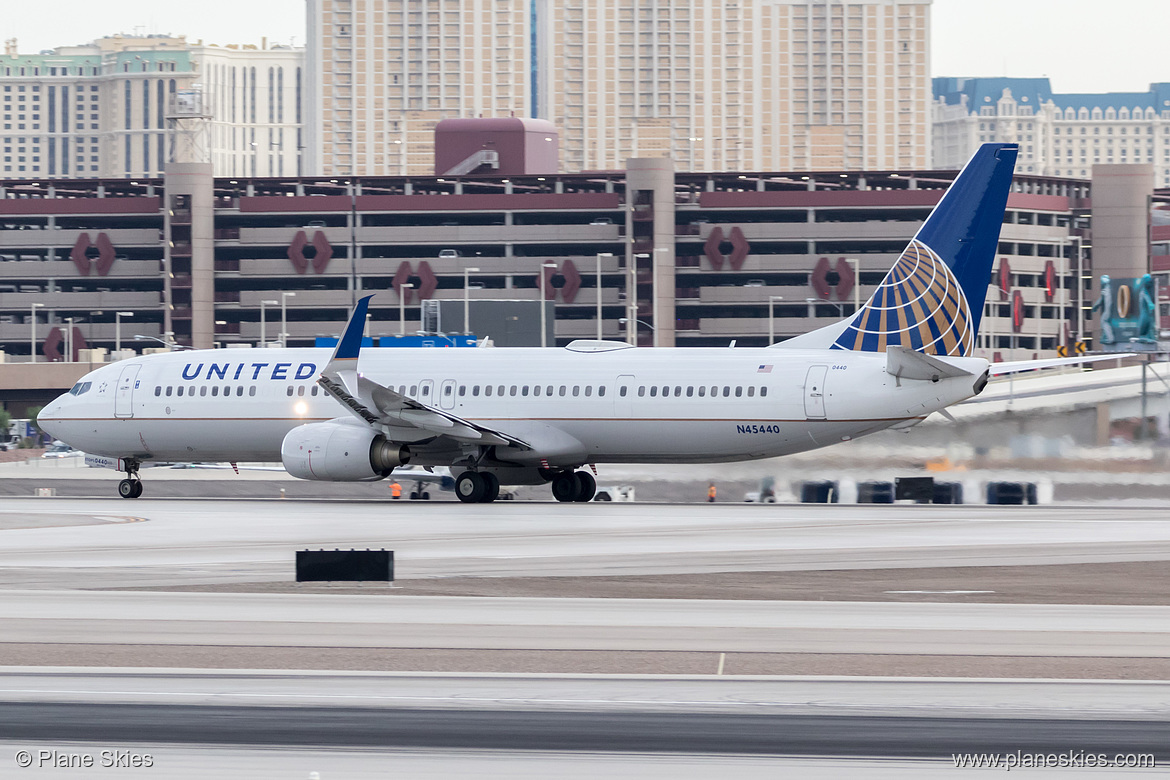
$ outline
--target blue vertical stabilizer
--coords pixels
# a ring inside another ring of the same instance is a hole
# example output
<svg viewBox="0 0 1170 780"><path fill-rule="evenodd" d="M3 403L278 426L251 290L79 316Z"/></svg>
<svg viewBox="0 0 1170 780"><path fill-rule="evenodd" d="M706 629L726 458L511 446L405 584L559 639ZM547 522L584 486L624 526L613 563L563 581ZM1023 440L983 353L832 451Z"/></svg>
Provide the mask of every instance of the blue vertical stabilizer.
<svg viewBox="0 0 1170 780"><path fill-rule="evenodd" d="M965 356L972 352L991 275L1018 149L1016 144L989 143L982 145L951 185L873 295L853 317L776 345L789 348L824 348L882 352L895 344L927 354Z"/></svg>

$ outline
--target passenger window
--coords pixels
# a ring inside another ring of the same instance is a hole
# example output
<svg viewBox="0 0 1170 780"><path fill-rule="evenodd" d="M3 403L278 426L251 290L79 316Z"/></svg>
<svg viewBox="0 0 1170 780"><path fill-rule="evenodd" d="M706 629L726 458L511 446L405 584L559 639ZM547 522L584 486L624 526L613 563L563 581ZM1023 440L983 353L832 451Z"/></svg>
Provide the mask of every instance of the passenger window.
<svg viewBox="0 0 1170 780"><path fill-rule="evenodd" d="M479 396L480 390L480 386L476 385L472 387L472 396L477 397Z"/></svg>
<svg viewBox="0 0 1170 780"><path fill-rule="evenodd" d="M253 396L253 398L256 394L256 387L252 385L249 389L249 396Z"/></svg>
<svg viewBox="0 0 1170 780"><path fill-rule="evenodd" d="M453 387L447 384L444 388L444 395L448 397L452 395Z"/></svg>
<svg viewBox="0 0 1170 780"><path fill-rule="evenodd" d="M680 386L676 386L674 390L674 396L676 397L680 397L682 393L682 387Z"/></svg>
<svg viewBox="0 0 1170 780"><path fill-rule="evenodd" d="M154 395L157 397L161 396L161 392L162 390L161 386L156 386Z"/></svg>
<svg viewBox="0 0 1170 780"><path fill-rule="evenodd" d="M236 396L240 398L243 394L244 389L243 386L238 386L236 392ZM314 392L316 389L316 387L314 387ZM314 394L315 396L315 391Z"/></svg>
<svg viewBox="0 0 1170 780"><path fill-rule="evenodd" d="M663 386L662 391L662 396L665 397L669 397L670 393L670 387L668 386Z"/></svg>
<svg viewBox="0 0 1170 780"><path fill-rule="evenodd" d="M422 385L421 387L423 396L429 396L430 389L430 385Z"/></svg>
<svg viewBox="0 0 1170 780"><path fill-rule="evenodd" d="M293 386L287 386L287 396L292 397L294 392ZM216 396L217 388L212 387L212 394Z"/></svg>
<svg viewBox="0 0 1170 780"><path fill-rule="evenodd" d="M410 389L410 396L412 396L413 397L417 395L417 385L412 385Z"/></svg>
<svg viewBox="0 0 1170 780"><path fill-rule="evenodd" d="M511 386L510 389L510 395L514 397L517 393L517 386Z"/></svg>
<svg viewBox="0 0 1170 780"><path fill-rule="evenodd" d="M300 397L303 397L305 393L305 387L303 386L299 386L297 395ZM225 395L229 394L225 390Z"/></svg>
<svg viewBox="0 0 1170 780"><path fill-rule="evenodd" d="M686 390L686 395L689 399L689 397L693 397L694 391L694 387L692 386L688 386Z"/></svg>
<svg viewBox="0 0 1170 780"><path fill-rule="evenodd" d="M226 385L223 389L223 394L225 397L230 395L230 387Z"/></svg>
<svg viewBox="0 0 1170 780"><path fill-rule="evenodd" d="M698 389L698 396L702 398L703 397L705 397L706 393L706 387L704 386L699 386Z"/></svg>
<svg viewBox="0 0 1170 780"><path fill-rule="evenodd" d="M560 386L559 391L559 395L563 397L566 396L567 388L566 386Z"/></svg>
<svg viewBox="0 0 1170 780"><path fill-rule="evenodd" d="M586 397L590 397L592 393L592 386L585 386L584 390L584 394Z"/></svg>
<svg viewBox="0 0 1170 780"><path fill-rule="evenodd" d="M181 398L184 394L184 387L179 385L178 389L177 394Z"/></svg>
<svg viewBox="0 0 1170 780"><path fill-rule="evenodd" d="M651 386L650 389L650 396L653 397L657 397L657 390L658 390L657 386Z"/></svg>
<svg viewBox="0 0 1170 780"><path fill-rule="evenodd" d="M743 388L741 386L737 386L735 389L735 396L738 397L742 397Z"/></svg>
<svg viewBox="0 0 1170 780"><path fill-rule="evenodd" d="M605 395L606 389L604 385L603 386L599 386L598 391L598 395L599 397L603 397Z"/></svg>
<svg viewBox="0 0 1170 780"><path fill-rule="evenodd" d="M218 386L211 386L211 395L214 397L218 396L218 390L219 390ZM291 386L288 388L290 397L292 394L292 388Z"/></svg>
<svg viewBox="0 0 1170 780"><path fill-rule="evenodd" d="M317 396L319 387L317 385L313 385L311 389L311 396ZM242 387L237 394L242 394Z"/></svg>
<svg viewBox="0 0 1170 780"><path fill-rule="evenodd" d="M500 385L498 386L497 387L497 396L501 396L505 395L505 387L504 385Z"/></svg>
<svg viewBox="0 0 1170 780"><path fill-rule="evenodd" d="M645 393L645 386L639 386L638 391L638 396L640 397L644 397Z"/></svg>
<svg viewBox="0 0 1170 780"><path fill-rule="evenodd" d="M546 395L551 397L554 393L554 386L549 385L551 386L547 386L546 391Z"/></svg>
<svg viewBox="0 0 1170 780"><path fill-rule="evenodd" d="M729 397L730 395L730 390L731 390L730 386L724 386L723 391L723 396L725 397Z"/></svg>
<svg viewBox="0 0 1170 780"><path fill-rule="evenodd" d="M207 386L204 386L200 387L200 393L199 393L201 397L205 397L207 394Z"/></svg>
<svg viewBox="0 0 1170 780"><path fill-rule="evenodd" d="M169 397L173 394L172 393L173 387L171 386L167 386L166 391L166 396Z"/></svg>
<svg viewBox="0 0 1170 780"><path fill-rule="evenodd" d="M747 389L747 394L749 398L754 397L755 393L755 387L750 385Z"/></svg>
<svg viewBox="0 0 1170 780"><path fill-rule="evenodd" d="M579 396L580 388L580 386L573 386L572 391L572 395L575 397Z"/></svg>
<svg viewBox="0 0 1170 780"><path fill-rule="evenodd" d="M537 385L536 385L534 386L533 387L533 395L537 397L541 396L541 386Z"/></svg>
<svg viewBox="0 0 1170 780"><path fill-rule="evenodd" d="M494 386L488 385L484 387L485 393L485 395L490 397L492 395L493 387Z"/></svg>
<svg viewBox="0 0 1170 780"><path fill-rule="evenodd" d="M767 395L767 387L766 386L760 388L760 396L762 397L766 397Z"/></svg>
<svg viewBox="0 0 1170 780"><path fill-rule="evenodd" d="M710 395L713 399L714 398L718 396L718 386L712 386L710 390Z"/></svg>
<svg viewBox="0 0 1170 780"><path fill-rule="evenodd" d="M522 387L522 393L521 391L522 396L523 396L527 397L529 392L529 386L526 385Z"/></svg>
<svg viewBox="0 0 1170 780"><path fill-rule="evenodd" d="M462 397L466 396L467 388L466 386L460 384L459 389L459 396Z"/></svg>

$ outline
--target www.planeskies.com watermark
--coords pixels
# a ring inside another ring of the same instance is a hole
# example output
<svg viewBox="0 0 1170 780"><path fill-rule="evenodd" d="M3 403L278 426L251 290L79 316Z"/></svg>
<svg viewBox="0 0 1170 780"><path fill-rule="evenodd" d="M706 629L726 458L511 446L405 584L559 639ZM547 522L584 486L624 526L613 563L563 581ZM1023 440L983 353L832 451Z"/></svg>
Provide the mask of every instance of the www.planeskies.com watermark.
<svg viewBox="0 0 1170 780"><path fill-rule="evenodd" d="M1117 768L1150 769L1157 768L1153 753L1127 753L1109 754L1070 750L1058 753L1033 753L1020 750L1010 753L987 753L951 754L955 768L1011 769L1077 768Z"/></svg>

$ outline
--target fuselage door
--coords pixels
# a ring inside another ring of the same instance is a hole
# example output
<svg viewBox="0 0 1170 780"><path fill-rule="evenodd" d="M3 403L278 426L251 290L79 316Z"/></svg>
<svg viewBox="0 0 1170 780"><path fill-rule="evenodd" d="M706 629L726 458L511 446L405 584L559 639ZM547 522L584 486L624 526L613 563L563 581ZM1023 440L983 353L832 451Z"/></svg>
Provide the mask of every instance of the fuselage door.
<svg viewBox="0 0 1170 780"><path fill-rule="evenodd" d="M614 390L615 417L620 418L631 418L633 414L633 401L636 391L636 377L632 375L619 375L616 380Z"/></svg>
<svg viewBox="0 0 1170 780"><path fill-rule="evenodd" d="M115 393L115 417L122 418L133 418L133 395L141 365L135 364L125 366L120 373Z"/></svg>
<svg viewBox="0 0 1170 780"><path fill-rule="evenodd" d="M447 410L453 409L455 405L456 384L456 380L449 379L443 381L440 389L439 404L440 408Z"/></svg>
<svg viewBox="0 0 1170 780"><path fill-rule="evenodd" d="M828 366L816 365L809 368L806 376L805 389L805 405L806 419L822 419L826 418L825 403L825 385Z"/></svg>

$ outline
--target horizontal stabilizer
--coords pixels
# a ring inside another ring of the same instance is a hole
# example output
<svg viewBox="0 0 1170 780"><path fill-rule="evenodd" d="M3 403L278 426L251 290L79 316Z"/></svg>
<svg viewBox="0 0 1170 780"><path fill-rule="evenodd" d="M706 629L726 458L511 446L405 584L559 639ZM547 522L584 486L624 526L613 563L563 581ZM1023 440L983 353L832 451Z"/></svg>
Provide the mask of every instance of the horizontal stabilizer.
<svg viewBox="0 0 1170 780"><path fill-rule="evenodd" d="M1117 354L1081 356L1075 357L1006 362L990 364L989 371L990 376L999 376L1039 369L1104 361L1132 357L1137 353L1117 353Z"/></svg>
<svg viewBox="0 0 1170 780"><path fill-rule="evenodd" d="M950 363L946 359L917 352L907 347L892 345L886 347L887 359L886 373L901 379L911 379L937 381L942 378L951 377L972 376L972 372Z"/></svg>

